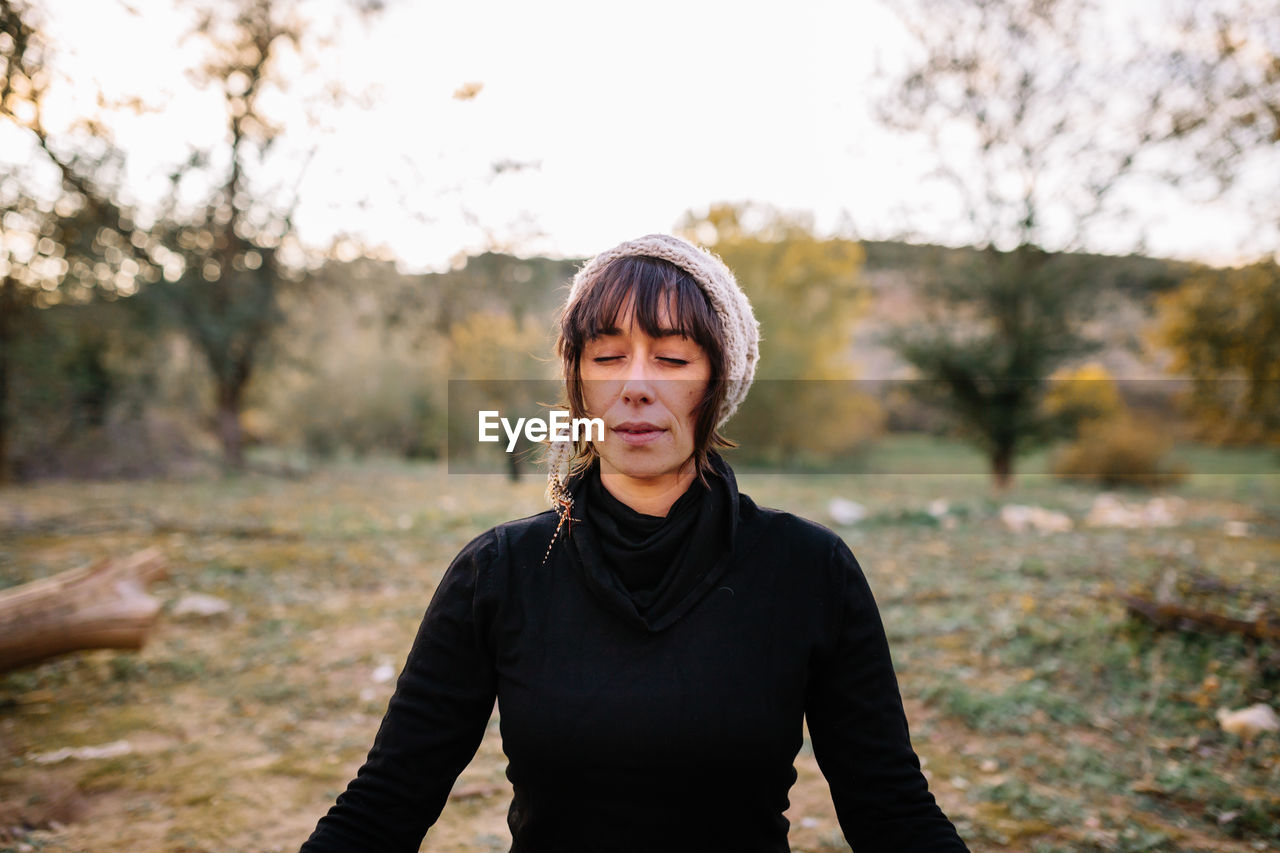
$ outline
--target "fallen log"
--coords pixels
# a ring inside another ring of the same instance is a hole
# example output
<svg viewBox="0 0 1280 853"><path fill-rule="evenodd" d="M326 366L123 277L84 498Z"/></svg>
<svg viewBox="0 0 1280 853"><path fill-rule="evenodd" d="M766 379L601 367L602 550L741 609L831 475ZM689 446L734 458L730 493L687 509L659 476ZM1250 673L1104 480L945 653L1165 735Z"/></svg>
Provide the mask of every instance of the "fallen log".
<svg viewBox="0 0 1280 853"><path fill-rule="evenodd" d="M0 592L0 673L32 664L69 652L99 648L137 650L143 646L161 608L161 603L146 593L146 585L167 575L165 562L158 549L148 549L119 560L108 559L86 568L76 569Z"/></svg>
<svg viewBox="0 0 1280 853"><path fill-rule="evenodd" d="M1121 596L1129 613L1145 618L1159 628L1188 631L1199 631L1228 634L1237 634L1257 640L1280 640L1280 621L1275 614L1263 614L1254 620L1245 620L1231 617L1224 614L1139 595L1126 594Z"/></svg>

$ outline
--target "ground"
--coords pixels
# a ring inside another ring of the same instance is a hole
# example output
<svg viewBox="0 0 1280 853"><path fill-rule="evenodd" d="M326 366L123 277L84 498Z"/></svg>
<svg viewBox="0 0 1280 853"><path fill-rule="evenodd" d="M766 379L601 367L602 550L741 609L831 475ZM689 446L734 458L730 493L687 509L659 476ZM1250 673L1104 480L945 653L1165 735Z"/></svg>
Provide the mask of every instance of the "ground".
<svg viewBox="0 0 1280 853"><path fill-rule="evenodd" d="M168 558L172 576L150 588L166 608L142 652L82 652L0 677L0 850L97 851L295 851L364 759L433 586L457 549L490 524L541 510L541 483L448 473L438 466L366 462L331 466L297 479L261 476L181 482L50 483L0 490L0 585L8 586L154 545ZM886 625L915 745L935 796L973 850L1248 851L1280 844L1280 736L1244 740L1220 730L1213 713L1259 702L1280 706L1280 644L1155 629L1127 615L1118 594L1154 585L1167 570L1208 573L1240 588L1280 591L1280 479L1273 457L1255 456L1233 474L1198 475L1173 492L1184 500L1176 526L1128 529L1082 526L1098 491L1024 473L1011 493L997 496L981 474L811 475L739 471L740 488L765 505L780 506L834 526L826 510L833 496L859 502L869 517L841 531L866 571ZM423 850L506 851L508 789L496 717ZM806 746L797 758L790 841L795 851L846 850L821 774ZM1070 533L1013 532L1000 521L999 508L1012 502L1061 510L1076 523ZM232 605L226 616L182 620L171 613L174 602L191 591L217 596ZM118 744L115 755L40 763L36 757L64 748ZM948 502L945 515L925 512L936 499Z"/></svg>

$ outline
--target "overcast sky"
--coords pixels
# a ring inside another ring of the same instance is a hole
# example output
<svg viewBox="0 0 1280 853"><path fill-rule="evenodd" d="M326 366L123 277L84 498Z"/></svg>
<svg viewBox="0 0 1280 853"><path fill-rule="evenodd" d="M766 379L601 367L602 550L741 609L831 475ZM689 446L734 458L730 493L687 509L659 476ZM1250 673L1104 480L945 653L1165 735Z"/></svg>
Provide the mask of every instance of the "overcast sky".
<svg viewBox="0 0 1280 853"><path fill-rule="evenodd" d="M342 232L385 247L411 269L441 268L460 253L494 246L526 253L586 256L627 238L672 228L685 210L704 211L711 202L751 199L813 214L821 230L850 222L863 237L890 236L905 223L907 210L933 240L956 242L922 178L931 165L923 145L891 134L871 120L869 101L875 64L901 66L910 47L893 15L875 2L712 3L488 2L429 3L394 0L366 23L338 0L306 4L338 38L318 69L294 69L298 83L274 106L291 131L270 174L286 189L302 174L297 222L304 242L321 248ZM225 133L225 116L217 93L195 93L183 75L200 46L180 38L189 21L169 0L85 1L45 0L46 18L61 74L47 119L53 126L91 108L98 90L113 98L138 94L158 111L112 122L119 142L130 154L130 192L143 203L164 191L164 174L195 144L211 144ZM1153 253L1223 262L1241 257L1244 220L1202 207L1161 203L1149 212L1148 247ZM354 104L324 114L319 128L306 127L300 105L329 79L370 97L368 109ZM25 148L10 136L0 136L0 156L25 156ZM453 93L469 82L483 84L475 98L459 101ZM494 175L496 162L526 164Z"/></svg>

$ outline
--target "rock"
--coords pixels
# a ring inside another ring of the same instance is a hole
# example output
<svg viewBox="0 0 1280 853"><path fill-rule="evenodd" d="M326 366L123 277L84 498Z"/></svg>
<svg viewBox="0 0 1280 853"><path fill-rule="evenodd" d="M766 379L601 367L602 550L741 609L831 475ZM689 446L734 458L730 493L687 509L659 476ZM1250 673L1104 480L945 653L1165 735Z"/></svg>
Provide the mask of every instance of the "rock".
<svg viewBox="0 0 1280 853"><path fill-rule="evenodd" d="M1227 536L1234 537L1245 537L1249 535L1250 531L1248 523L1243 521L1235 520L1229 520L1224 523L1224 532Z"/></svg>
<svg viewBox="0 0 1280 853"><path fill-rule="evenodd" d="M1102 493L1096 497L1085 520L1085 525L1099 527L1146 528L1153 527L1169 527L1178 525L1186 502L1179 498L1156 497L1145 503L1125 504L1113 493Z"/></svg>
<svg viewBox="0 0 1280 853"><path fill-rule="evenodd" d="M1230 711L1225 708L1219 708L1216 713L1216 717L1223 730L1244 738L1250 738L1263 732L1280 730L1280 720L1272 708L1265 704L1259 703L1246 708Z"/></svg>
<svg viewBox="0 0 1280 853"><path fill-rule="evenodd" d="M208 618L229 613L231 604L222 599L212 596L197 593L183 596L173 607L171 614L174 618Z"/></svg>
<svg viewBox="0 0 1280 853"><path fill-rule="evenodd" d="M1070 531L1073 526L1071 519L1063 513L1046 509L1042 507L1010 504L1002 507L1000 511L1000 518L1008 528L1016 532L1023 532L1027 530L1034 530L1041 533L1062 532Z"/></svg>
<svg viewBox="0 0 1280 853"><path fill-rule="evenodd" d="M371 680L375 683L385 683L391 681L396 675L395 669L392 665L384 663L377 667L371 674Z"/></svg>
<svg viewBox="0 0 1280 853"><path fill-rule="evenodd" d="M126 741L121 740L98 746L81 747L75 748L67 747L49 752L30 755L29 759L35 763L44 764L58 763L69 759L88 760L121 756L132 752L132 746Z"/></svg>
<svg viewBox="0 0 1280 853"><path fill-rule="evenodd" d="M867 516L867 510L862 504L837 497L830 500L827 507L828 514L837 525L844 526L852 526Z"/></svg>
<svg viewBox="0 0 1280 853"><path fill-rule="evenodd" d="M936 518L940 518L949 512L949 501L939 498L930 502L926 511L932 516Z"/></svg>

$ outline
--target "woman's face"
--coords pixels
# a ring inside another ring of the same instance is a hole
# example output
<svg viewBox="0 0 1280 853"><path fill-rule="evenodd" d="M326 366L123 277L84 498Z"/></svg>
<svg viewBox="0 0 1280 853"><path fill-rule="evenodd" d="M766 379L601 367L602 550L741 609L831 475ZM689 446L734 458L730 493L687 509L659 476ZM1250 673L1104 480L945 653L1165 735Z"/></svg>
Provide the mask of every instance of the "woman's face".
<svg viewBox="0 0 1280 853"><path fill-rule="evenodd" d="M588 416L603 418L606 427L604 441L595 443L603 477L622 477L652 485L666 485L661 481L692 476L691 458L694 450L696 408L711 377L710 358L700 345L674 331L651 338L634 320L634 312L629 308L620 313L616 328L608 329L588 342L581 356L580 373ZM668 326L664 312L662 326Z"/></svg>

